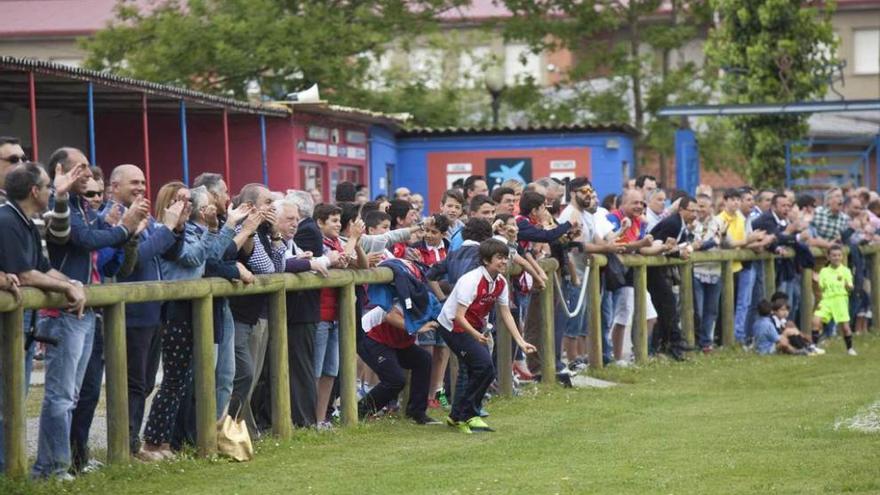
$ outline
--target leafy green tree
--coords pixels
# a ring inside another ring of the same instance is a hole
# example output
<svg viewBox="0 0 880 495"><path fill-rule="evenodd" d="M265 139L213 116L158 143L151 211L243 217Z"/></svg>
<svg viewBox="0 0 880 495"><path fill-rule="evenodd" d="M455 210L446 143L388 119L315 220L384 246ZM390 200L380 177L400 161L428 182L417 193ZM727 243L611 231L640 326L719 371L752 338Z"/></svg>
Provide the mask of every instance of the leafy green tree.
<svg viewBox="0 0 880 495"><path fill-rule="evenodd" d="M455 105L450 105L451 92L434 93L418 81L403 81L392 93L368 90L375 75L368 54L381 53L389 43L435 31L438 13L468 2L460 0L165 0L147 8L130 0L120 0L116 7L116 19L92 38L83 42L88 52L86 66L97 70L110 69L119 74L243 98L249 84L257 83L265 95L282 99L286 94L319 83L322 95L336 103L389 111L415 111L419 122L452 123L458 115Z"/></svg>
<svg viewBox="0 0 880 495"><path fill-rule="evenodd" d="M830 19L835 7L834 0L826 2L820 11L812 2L797 0L713 0L720 22L711 34L707 49L711 66L722 72L720 87L724 102L736 104L783 103L820 99L825 95L836 65L834 54L836 45ZM733 120L737 140L747 159L747 175L750 180L768 186L781 186L784 179L784 151L786 141L804 136L808 129L806 115L771 115L736 116Z"/></svg>
<svg viewBox="0 0 880 495"><path fill-rule="evenodd" d="M703 35L712 16L707 0L673 0L668 4L655 0L586 0L575 2L568 0L503 0L514 17L504 25L507 38L527 40L535 50L570 50L574 56L574 65L562 76L568 97L549 102L537 100L528 111L540 118L552 117L562 122L628 122L640 131L639 149L647 154L659 154L662 177L665 173L666 157L672 152L674 131L682 122L652 117L659 109L670 104L684 104L704 102L709 98L713 74L704 72L701 61L685 60L682 53L686 43Z"/></svg>

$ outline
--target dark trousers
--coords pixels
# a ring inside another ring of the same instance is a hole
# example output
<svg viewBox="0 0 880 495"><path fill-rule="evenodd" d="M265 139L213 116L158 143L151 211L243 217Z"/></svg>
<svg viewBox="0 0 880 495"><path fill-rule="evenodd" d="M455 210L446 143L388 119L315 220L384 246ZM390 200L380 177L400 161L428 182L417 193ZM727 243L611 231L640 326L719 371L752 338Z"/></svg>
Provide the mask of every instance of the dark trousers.
<svg viewBox="0 0 880 495"><path fill-rule="evenodd" d="M467 333L454 333L441 328L440 332L450 349L458 359L460 370L464 368L467 374L466 388L462 390L458 388L455 391L450 418L456 421L464 421L479 415L482 400L493 380L495 371L489 350Z"/></svg>
<svg viewBox="0 0 880 495"><path fill-rule="evenodd" d="M317 329L317 323L288 323L288 358L290 378L291 407L293 424L298 427L308 427L316 424L315 410L317 397L317 387L313 361L314 357L315 336Z"/></svg>
<svg viewBox="0 0 880 495"><path fill-rule="evenodd" d="M405 370L411 370L410 392L406 412L410 416L420 416L425 414L432 361L431 354L417 345L413 345L404 349L393 349L370 338L366 338L362 341L360 356L364 361L379 377L380 381L361 401L367 413L374 413L381 409L398 396L405 386L406 382Z"/></svg>
<svg viewBox="0 0 880 495"><path fill-rule="evenodd" d="M143 420L146 397L151 393L155 385L155 380L159 365L161 346L161 327L157 326L150 327L126 327L127 370L128 374L128 394L130 446L132 452L136 453L140 446L139 436Z"/></svg>
<svg viewBox="0 0 880 495"><path fill-rule="evenodd" d="M166 443L170 443L177 419L181 402L185 396L187 384L193 378L193 331L189 322L174 322L168 324L161 339L163 371L163 379L159 390L154 399L145 430L144 437L150 444L159 445Z"/></svg>
<svg viewBox="0 0 880 495"><path fill-rule="evenodd" d="M667 267L649 267L647 275L647 287L658 315L651 341L654 352L683 346L684 342L679 323L679 312Z"/></svg>
<svg viewBox="0 0 880 495"><path fill-rule="evenodd" d="M71 445L72 465L75 471L79 471L88 463L89 453L88 446L89 432L100 397L104 366L103 337L103 320L100 314L96 314L96 326L91 355L85 372L76 407L73 412L71 426L70 441Z"/></svg>

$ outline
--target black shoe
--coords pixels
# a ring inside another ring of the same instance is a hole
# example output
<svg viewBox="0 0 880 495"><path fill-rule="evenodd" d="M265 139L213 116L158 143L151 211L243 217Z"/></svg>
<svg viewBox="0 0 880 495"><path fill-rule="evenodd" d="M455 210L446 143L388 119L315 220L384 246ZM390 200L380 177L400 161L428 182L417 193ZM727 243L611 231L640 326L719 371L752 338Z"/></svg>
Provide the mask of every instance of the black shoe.
<svg viewBox="0 0 880 495"><path fill-rule="evenodd" d="M439 425L443 423L431 417L424 413L419 414L406 415L411 419L417 424L422 425Z"/></svg>
<svg viewBox="0 0 880 495"><path fill-rule="evenodd" d="M685 353L681 350L677 348L672 348L667 354L675 360L680 362L688 360L686 359Z"/></svg>
<svg viewBox="0 0 880 495"><path fill-rule="evenodd" d="M682 341L675 347L679 350L683 352L693 352L697 350L697 348L689 345L684 341Z"/></svg>

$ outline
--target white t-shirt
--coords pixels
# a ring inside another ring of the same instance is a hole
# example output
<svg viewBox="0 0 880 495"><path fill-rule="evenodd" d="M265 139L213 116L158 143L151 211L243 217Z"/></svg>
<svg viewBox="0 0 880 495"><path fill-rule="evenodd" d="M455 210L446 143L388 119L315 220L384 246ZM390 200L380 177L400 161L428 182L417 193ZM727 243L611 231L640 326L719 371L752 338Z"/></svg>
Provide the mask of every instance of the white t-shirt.
<svg viewBox="0 0 880 495"><path fill-rule="evenodd" d="M456 283L452 291L446 300L437 321L448 331L464 331L455 329L455 318L459 305L467 306L466 317L473 327L479 331L485 327L489 316L496 303L505 306L509 306L508 283L504 276L499 274L493 281L486 268L481 266L464 274Z"/></svg>
<svg viewBox="0 0 880 495"><path fill-rule="evenodd" d="M570 203L561 213L559 217L559 223L571 222L575 215L579 215L580 226L582 233L578 240L581 242L591 243L594 241L596 229L595 224L594 215L584 210L579 211Z"/></svg>
<svg viewBox="0 0 880 495"><path fill-rule="evenodd" d="M596 233L600 238L604 239L615 230L613 224L608 219L609 211L602 207L598 207L594 217Z"/></svg>

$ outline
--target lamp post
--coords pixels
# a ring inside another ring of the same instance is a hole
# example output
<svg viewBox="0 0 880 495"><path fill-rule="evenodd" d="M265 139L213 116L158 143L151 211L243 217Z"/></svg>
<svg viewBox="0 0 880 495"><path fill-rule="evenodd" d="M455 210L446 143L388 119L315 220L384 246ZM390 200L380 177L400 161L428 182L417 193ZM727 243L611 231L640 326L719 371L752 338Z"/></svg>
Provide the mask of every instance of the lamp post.
<svg viewBox="0 0 880 495"><path fill-rule="evenodd" d="M499 113L501 101L501 96L505 89L505 83L503 70L497 65L492 65L487 71L485 77L485 85L491 97L492 121L494 127L499 127Z"/></svg>

